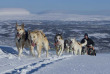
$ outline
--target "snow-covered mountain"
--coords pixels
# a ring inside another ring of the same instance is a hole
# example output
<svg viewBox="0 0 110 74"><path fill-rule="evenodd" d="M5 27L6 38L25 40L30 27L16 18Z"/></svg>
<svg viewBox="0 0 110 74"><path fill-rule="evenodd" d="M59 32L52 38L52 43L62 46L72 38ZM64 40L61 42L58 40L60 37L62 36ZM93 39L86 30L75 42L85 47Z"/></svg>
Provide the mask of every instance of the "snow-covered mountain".
<svg viewBox="0 0 110 74"><path fill-rule="evenodd" d="M110 16L95 15L82 15L71 13L57 12L44 12L40 14L41 13L33 14L32 14L28 11L24 9L16 8L3 8L5 9L0 9L0 20L54 20L69 21L99 21L106 20L106 21L110 20Z"/></svg>

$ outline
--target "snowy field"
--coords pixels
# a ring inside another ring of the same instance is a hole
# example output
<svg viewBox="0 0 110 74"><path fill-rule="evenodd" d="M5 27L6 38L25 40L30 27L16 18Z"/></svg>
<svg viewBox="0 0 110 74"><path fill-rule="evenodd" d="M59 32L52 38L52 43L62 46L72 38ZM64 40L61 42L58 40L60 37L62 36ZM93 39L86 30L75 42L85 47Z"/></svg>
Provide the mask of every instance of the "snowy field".
<svg viewBox="0 0 110 74"><path fill-rule="evenodd" d="M88 21L84 22L79 21L75 22L76 21L45 21L27 20L22 20L17 21L19 25L20 24L23 23L25 24L25 28L26 30L28 29L32 30L34 29L43 30L43 31L46 35L50 43L51 50L50 48L49 52L49 57L47 58L44 56L47 54L43 53L42 54L41 58L37 58L37 53L35 50L36 56L34 57L30 56L28 48L23 50L23 55L20 57L17 56L18 53L17 48L16 49L14 38L15 40L15 25L16 21L15 20L11 20L9 21L0 21L0 74L32 74L30 73L37 74L110 74L110 51L110 21ZM54 37L56 33L62 33L64 39L72 38L74 37L77 39L75 40L81 41L84 35L84 33L88 33L90 37L91 38L92 38L95 43L95 47L97 54L97 56L93 56L83 55L77 56L65 53L61 56L60 57L56 56L55 51L54 44L53 46L54 41Z"/></svg>
<svg viewBox="0 0 110 74"><path fill-rule="evenodd" d="M110 72L110 57L109 59L110 55L110 54L99 54L98 52L97 56L93 56L83 55L78 56L67 54L64 53L62 56L58 57L56 56L54 51L49 51L49 57L47 58L44 56L47 54L43 53L41 57L42 58L40 58L29 56L29 51L28 51L24 49L22 57L19 58L17 55L17 49L14 47L1 46L0 49L1 47L0 54L0 74L33 74L31 73L36 74L69 74L67 73L72 74L109 74Z"/></svg>

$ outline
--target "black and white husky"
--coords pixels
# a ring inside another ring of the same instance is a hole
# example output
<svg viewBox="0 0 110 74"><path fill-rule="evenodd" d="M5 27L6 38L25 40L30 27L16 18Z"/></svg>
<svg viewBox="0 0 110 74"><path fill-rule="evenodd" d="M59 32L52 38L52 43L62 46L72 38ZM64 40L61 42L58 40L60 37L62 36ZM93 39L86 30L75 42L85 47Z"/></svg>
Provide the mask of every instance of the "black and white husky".
<svg viewBox="0 0 110 74"><path fill-rule="evenodd" d="M55 44L56 54L59 56L61 56L63 52L64 48L64 42L63 38L61 34L56 34L55 39L54 37Z"/></svg>
<svg viewBox="0 0 110 74"><path fill-rule="evenodd" d="M72 52L71 51L70 46L71 40L70 39L66 39L65 41L64 39L64 51L68 53Z"/></svg>

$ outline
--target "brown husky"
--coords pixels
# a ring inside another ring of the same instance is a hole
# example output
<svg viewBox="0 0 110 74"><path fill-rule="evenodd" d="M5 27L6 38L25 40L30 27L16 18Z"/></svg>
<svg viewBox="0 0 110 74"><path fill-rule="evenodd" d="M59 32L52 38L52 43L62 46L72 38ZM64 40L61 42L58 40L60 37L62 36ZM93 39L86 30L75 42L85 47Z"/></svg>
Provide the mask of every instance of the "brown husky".
<svg viewBox="0 0 110 74"><path fill-rule="evenodd" d="M34 30L35 31L30 32L32 31L28 31L29 35L29 38L32 52L34 55L33 50L35 46L37 47L38 57L42 56L41 55L41 51L43 46L44 47L46 51L46 57L48 57L48 51L50 47L49 48L49 43L46 36L45 35L42 31Z"/></svg>
<svg viewBox="0 0 110 74"><path fill-rule="evenodd" d="M24 24L18 25L16 22L16 34L15 38L16 42L16 46L18 50L18 55L20 56L22 52L24 47L26 47L30 48L30 42L28 38L28 34L24 29ZM32 54L33 56L35 55L33 54ZM31 50L31 52L32 52L32 51Z"/></svg>

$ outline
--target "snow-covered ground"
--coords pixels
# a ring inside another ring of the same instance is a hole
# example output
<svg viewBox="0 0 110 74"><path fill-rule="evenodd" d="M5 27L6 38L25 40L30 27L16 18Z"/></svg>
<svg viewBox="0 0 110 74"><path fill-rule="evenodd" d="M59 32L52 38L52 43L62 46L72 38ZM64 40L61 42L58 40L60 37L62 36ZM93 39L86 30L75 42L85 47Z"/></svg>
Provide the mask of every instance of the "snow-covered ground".
<svg viewBox="0 0 110 74"><path fill-rule="evenodd" d="M95 56L86 56L88 55L80 56L74 56L74 55L70 57L64 59L58 62L56 62L52 64L51 64L48 66L39 70L37 73L40 74L46 74L44 73L51 74L109 74L110 72L109 67L110 69L110 61L109 63L110 59L110 54L97 54L96 58Z"/></svg>
<svg viewBox="0 0 110 74"><path fill-rule="evenodd" d="M110 72L110 57L109 59L110 55L110 54L97 54L97 56L80 55L74 56L76 55L67 54L65 53L61 56L60 57L56 56L55 51L50 50L49 53L49 57L47 58L45 57L45 53L42 53L42 54L41 58L33 57L29 55L29 50L24 49L23 53L24 54L20 57L17 56L17 51L16 47L2 46L0 46L0 74L33 74L31 73L36 74L109 74ZM37 53L36 54L37 56Z"/></svg>

